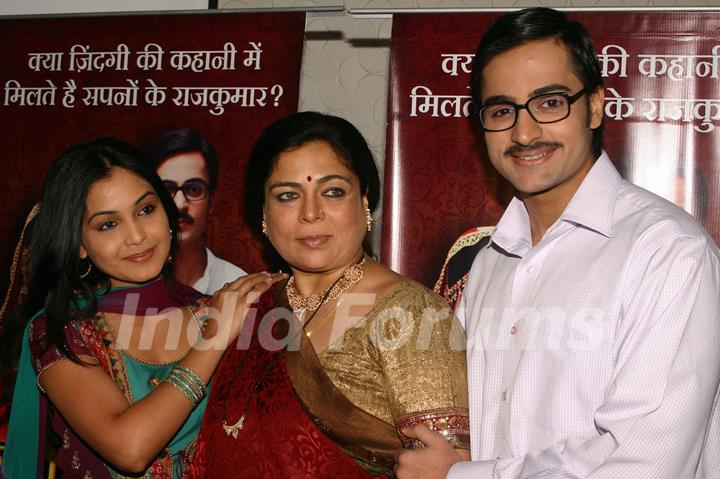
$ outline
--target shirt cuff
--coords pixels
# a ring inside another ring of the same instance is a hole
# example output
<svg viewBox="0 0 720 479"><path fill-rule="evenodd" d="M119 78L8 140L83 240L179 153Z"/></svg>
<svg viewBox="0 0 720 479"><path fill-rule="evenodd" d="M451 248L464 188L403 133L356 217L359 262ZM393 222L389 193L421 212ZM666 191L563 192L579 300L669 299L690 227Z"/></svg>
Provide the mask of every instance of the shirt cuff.
<svg viewBox="0 0 720 479"><path fill-rule="evenodd" d="M492 479L496 461L462 461L454 464L448 472L446 479L483 479L485 478Z"/></svg>

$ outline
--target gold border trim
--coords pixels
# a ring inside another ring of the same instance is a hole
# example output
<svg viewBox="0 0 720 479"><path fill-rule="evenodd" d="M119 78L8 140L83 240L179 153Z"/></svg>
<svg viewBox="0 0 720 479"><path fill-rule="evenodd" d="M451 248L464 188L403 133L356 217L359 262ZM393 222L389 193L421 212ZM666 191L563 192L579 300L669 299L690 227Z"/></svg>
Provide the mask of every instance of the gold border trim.
<svg viewBox="0 0 720 479"><path fill-rule="evenodd" d="M422 441L406 436L403 431L418 424L422 424L445 437L454 448L470 449L469 412L467 408L445 408L431 411L427 411L406 415L400 418L396 422L396 428L405 449L415 449L425 447L425 445Z"/></svg>

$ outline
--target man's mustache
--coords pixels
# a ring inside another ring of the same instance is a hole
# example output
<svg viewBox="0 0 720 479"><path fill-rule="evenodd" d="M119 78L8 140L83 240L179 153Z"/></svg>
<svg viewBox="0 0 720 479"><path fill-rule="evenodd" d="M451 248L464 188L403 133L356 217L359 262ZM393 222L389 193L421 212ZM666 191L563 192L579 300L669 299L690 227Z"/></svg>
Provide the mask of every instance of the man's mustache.
<svg viewBox="0 0 720 479"><path fill-rule="evenodd" d="M189 224L193 224L194 223L194 219L186 212L181 211L179 215L179 221L183 221Z"/></svg>
<svg viewBox="0 0 720 479"><path fill-rule="evenodd" d="M505 152L506 155L514 155L534 153L541 150L545 148L559 148L563 146L560 142L539 142L529 145L514 145L508 148Z"/></svg>

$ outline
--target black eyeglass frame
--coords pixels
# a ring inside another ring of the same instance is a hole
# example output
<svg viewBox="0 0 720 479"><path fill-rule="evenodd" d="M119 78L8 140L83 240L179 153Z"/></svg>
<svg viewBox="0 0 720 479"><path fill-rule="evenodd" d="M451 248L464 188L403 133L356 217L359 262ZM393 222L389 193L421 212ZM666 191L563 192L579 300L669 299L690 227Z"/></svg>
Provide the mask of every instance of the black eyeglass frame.
<svg viewBox="0 0 720 479"><path fill-rule="evenodd" d="M162 180L171 197L174 199L178 191L181 191L187 202L194 202L201 201L207 198L209 193L209 186L207 182L199 178L186 180L182 185L178 185L177 182L170 180ZM186 190L197 185L202 185L204 188L204 194L200 197L190 199Z"/></svg>
<svg viewBox="0 0 720 479"><path fill-rule="evenodd" d="M512 102L504 101L496 102L484 105L477 110L477 117L481 123L485 131L494 132L506 131L514 127L517 122L520 110L525 109L533 120L537 123L542 124L549 124L559 122L567 118L571 112L571 106L586 93L586 88L583 88L576 93L570 96L566 91L549 92L536 95L530 98L523 104L519 105ZM541 97L559 95L566 97L568 107L566 113L563 117L549 121L543 121L539 120L533 115L532 111L528 108L530 103ZM486 127L483 121L482 116L483 111L488 108L493 107L498 105L507 105L512 107L515 113L513 122L510 126L500 129L491 129Z"/></svg>

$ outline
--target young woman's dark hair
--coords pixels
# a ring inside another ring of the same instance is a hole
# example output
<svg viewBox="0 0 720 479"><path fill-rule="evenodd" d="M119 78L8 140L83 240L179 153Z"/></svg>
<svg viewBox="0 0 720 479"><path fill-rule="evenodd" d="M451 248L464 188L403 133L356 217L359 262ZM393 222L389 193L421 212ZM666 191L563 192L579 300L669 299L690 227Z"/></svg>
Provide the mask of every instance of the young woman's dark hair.
<svg viewBox="0 0 720 479"><path fill-rule="evenodd" d="M90 268L90 259L81 259L79 255L83 220L88 192L97 181L108 178L114 168L122 168L142 178L150 184L158 196L167 215L172 232L172 245L175 246L178 221L178 211L172 199L151 164L138 148L119 140L108 137L71 146L52 164L45 179L39 212L32 222L32 239L29 250L30 268L27 299L22 308L22 315L26 321L43 308L48 321L48 346L54 345L69 358L77 360L67 346L64 331L65 324L79 317L92 317L97 309L95 294L98 289L108 289L110 284L109 277L95 267ZM168 279L171 274L170 265L166 264L164 274Z"/></svg>
<svg viewBox="0 0 720 479"><path fill-rule="evenodd" d="M253 148L247 169L245 187L245 209L247 222L256 232L260 233L265 196L264 193L265 183L272 173L279 155L286 151L298 148L312 141L323 141L331 146L346 166L359 177L361 193L367 196L370 211L374 212L380 200L380 183L378 170L368 145L360 132L348 121L338 117L314 112L302 112L279 119L263 131ZM367 240L364 245L367 252L371 252Z"/></svg>
<svg viewBox="0 0 720 479"><path fill-rule="evenodd" d="M188 128L166 132L154 139L147 151L148 156L155 167L159 167L162 163L170 157L184 153L197 152L203 157L208 174L209 182L208 186L211 192L216 190L218 179L219 169L217 153L209 141L200 135L195 129Z"/></svg>
<svg viewBox="0 0 720 479"><path fill-rule="evenodd" d="M600 65L589 34L583 25L576 21L570 21L564 13L553 9L542 7L533 7L505 15L497 19L484 33L475 55L471 76L471 88L472 96L478 108L482 106L481 97L484 69L495 56L532 41L554 38L565 46L569 52L573 69L589 95L603 85ZM592 150L595 159L601 155L603 140L603 123L593 131Z"/></svg>

